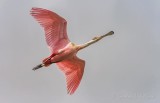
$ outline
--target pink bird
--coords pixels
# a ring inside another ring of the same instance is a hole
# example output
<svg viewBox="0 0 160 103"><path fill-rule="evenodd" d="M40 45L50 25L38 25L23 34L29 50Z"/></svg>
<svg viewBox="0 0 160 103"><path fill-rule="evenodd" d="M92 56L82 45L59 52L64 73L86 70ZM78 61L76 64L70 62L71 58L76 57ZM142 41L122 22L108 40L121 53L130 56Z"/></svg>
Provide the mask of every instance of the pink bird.
<svg viewBox="0 0 160 103"><path fill-rule="evenodd" d="M31 10L31 14L40 24L44 29L45 33L45 38L48 46L51 53L51 55L43 60L42 63L33 68L33 70L39 69L39 68L43 67L47 67L53 63L56 63L59 68L59 69L63 71L66 77L67 88L67 92L70 94L73 94L78 87L82 78L84 70L85 65L85 61L77 57L76 55L78 51L96 42L102 39L103 37L114 34L114 32L112 31L104 35L98 37L94 37L93 39L86 43L79 45L77 45L71 42L70 41L67 35L67 21L63 18L57 14L51 11L45 9L39 8L32 8Z"/></svg>

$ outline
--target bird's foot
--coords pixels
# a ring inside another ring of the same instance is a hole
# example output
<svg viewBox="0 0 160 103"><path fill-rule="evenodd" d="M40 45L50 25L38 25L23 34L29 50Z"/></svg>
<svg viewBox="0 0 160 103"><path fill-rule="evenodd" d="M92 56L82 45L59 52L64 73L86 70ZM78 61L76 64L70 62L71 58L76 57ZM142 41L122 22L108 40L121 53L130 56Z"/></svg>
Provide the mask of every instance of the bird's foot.
<svg viewBox="0 0 160 103"><path fill-rule="evenodd" d="M34 71L44 66L44 64L40 64L38 65L31 70L35 70Z"/></svg>

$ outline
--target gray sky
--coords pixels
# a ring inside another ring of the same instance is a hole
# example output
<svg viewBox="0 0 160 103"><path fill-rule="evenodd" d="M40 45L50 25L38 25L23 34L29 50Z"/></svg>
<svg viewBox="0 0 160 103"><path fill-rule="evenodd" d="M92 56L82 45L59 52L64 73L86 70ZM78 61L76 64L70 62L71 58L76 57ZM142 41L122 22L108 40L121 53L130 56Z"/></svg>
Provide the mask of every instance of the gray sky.
<svg viewBox="0 0 160 103"><path fill-rule="evenodd" d="M1 0L0 3L0 49L0 102L3 103L159 103L160 101L160 62L160 28L160 0ZM47 68L40 69L35 72L31 70L35 65L40 63L46 57L50 55L44 39L44 33L42 27L30 16L29 12L32 7L39 7L48 9L53 11L65 18L68 22L68 34L71 41L77 43L77 44L86 42L95 36L104 34L112 30L115 32L115 35L105 38L99 42L79 52L78 56L86 61L86 65L84 75L80 85L75 94L71 96L66 94L66 85L63 73L54 65Z"/></svg>

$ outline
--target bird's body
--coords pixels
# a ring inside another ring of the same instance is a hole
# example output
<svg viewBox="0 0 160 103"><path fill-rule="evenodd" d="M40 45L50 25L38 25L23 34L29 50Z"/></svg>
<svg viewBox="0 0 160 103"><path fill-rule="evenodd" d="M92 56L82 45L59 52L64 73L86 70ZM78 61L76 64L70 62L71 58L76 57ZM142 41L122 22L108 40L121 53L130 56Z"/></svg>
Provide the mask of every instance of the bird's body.
<svg viewBox="0 0 160 103"><path fill-rule="evenodd" d="M73 43L69 42L64 48L58 50L56 54L55 52L56 55L51 58L51 62L55 62L56 64L57 61L61 61L69 59L73 57L74 56L76 56L76 54L78 51L78 47Z"/></svg>
<svg viewBox="0 0 160 103"><path fill-rule="evenodd" d="M107 34L97 37L94 38L85 44L77 45L71 42L68 37L67 34L66 30L67 24L66 20L57 14L51 11L45 9L39 8L33 8L32 7L31 14L40 24L44 29L45 31L45 36L47 44L51 52L51 55L43 60L42 63L34 68L32 69L34 70L39 69L39 68L44 66L46 67L52 64L52 63L56 63L59 68L59 69L63 71L66 77L67 86L67 90L69 94L73 94L79 85L83 75L85 65L85 61L81 59L76 56L77 52L82 49L98 41L104 37L108 35L112 35L113 33L113 31L112 31Z"/></svg>

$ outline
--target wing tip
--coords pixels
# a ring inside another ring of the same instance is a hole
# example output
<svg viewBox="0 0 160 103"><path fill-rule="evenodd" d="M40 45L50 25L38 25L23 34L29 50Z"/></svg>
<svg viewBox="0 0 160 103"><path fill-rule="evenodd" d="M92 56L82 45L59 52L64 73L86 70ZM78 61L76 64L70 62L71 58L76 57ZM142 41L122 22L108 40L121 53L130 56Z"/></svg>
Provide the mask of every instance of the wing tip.
<svg viewBox="0 0 160 103"><path fill-rule="evenodd" d="M35 7L32 7L31 10L39 10L44 8Z"/></svg>
<svg viewBox="0 0 160 103"><path fill-rule="evenodd" d="M77 90L81 80L79 81L74 85L68 85L67 88L67 94L71 95L75 93L76 89Z"/></svg>
<svg viewBox="0 0 160 103"><path fill-rule="evenodd" d="M72 95L75 93L76 89L74 90L67 90L67 94Z"/></svg>
<svg viewBox="0 0 160 103"><path fill-rule="evenodd" d="M32 7L30 11L30 13L34 13L32 14L40 12L41 11L49 11L49 10L42 8L36 7Z"/></svg>

